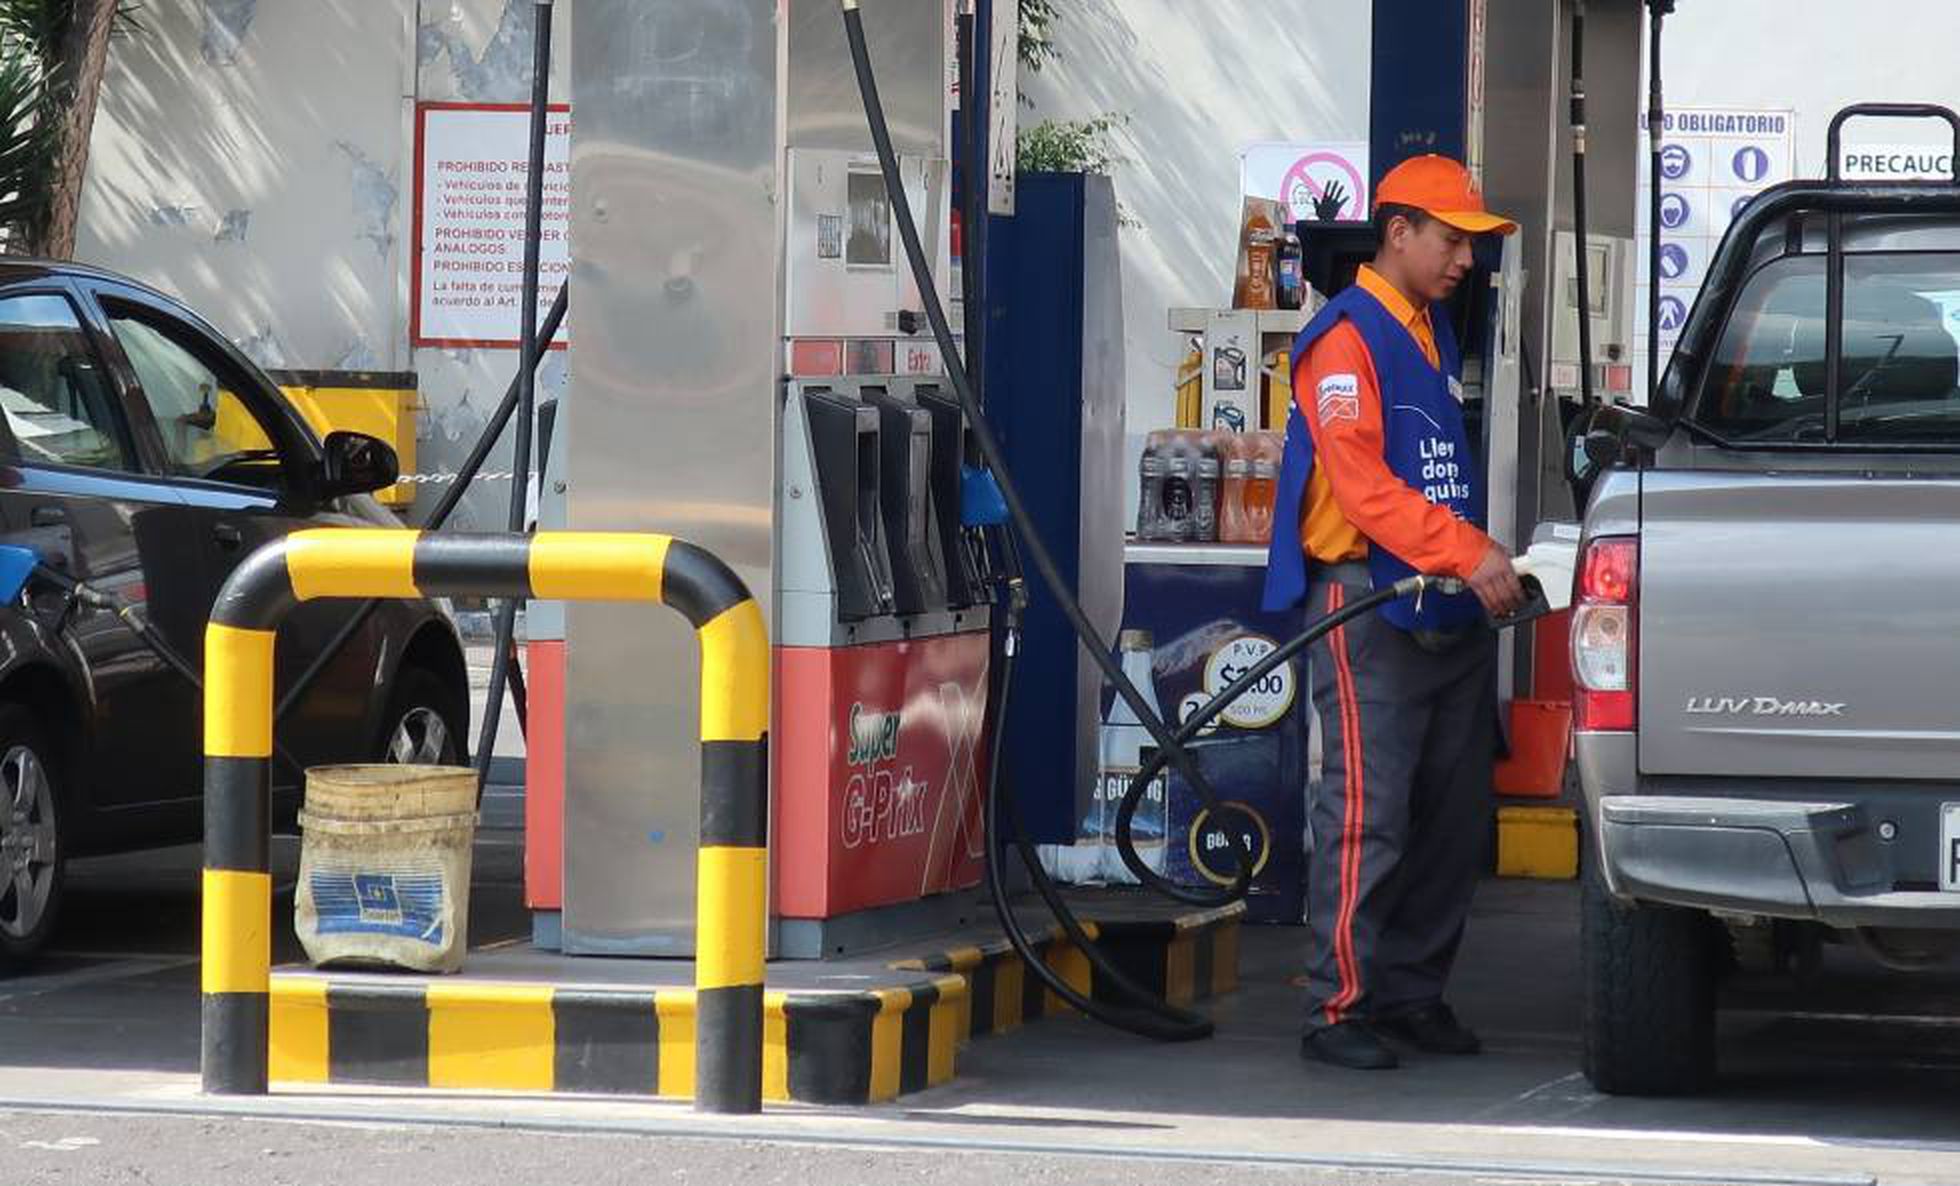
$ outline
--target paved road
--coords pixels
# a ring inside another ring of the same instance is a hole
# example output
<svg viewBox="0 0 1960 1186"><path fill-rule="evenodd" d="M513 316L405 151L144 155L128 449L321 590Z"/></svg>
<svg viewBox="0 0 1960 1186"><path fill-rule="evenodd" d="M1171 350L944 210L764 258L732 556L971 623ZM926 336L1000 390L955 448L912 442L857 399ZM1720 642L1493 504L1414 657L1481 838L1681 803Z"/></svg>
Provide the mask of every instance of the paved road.
<svg viewBox="0 0 1960 1186"><path fill-rule="evenodd" d="M206 1101L196 1094L198 852L189 848L75 865L70 914L53 954L31 974L0 986L0 1182L313 1183L431 1186L448 1182L934 1183L1243 1181L1248 1183L1678 1181L1766 1183L1960 1183L1960 975L1900 980L1834 951L1820 980L1799 990L1771 983L1732 995L1723 1028L1724 1081L1716 1094L1694 1101L1617 1100L1592 1093L1578 1076L1574 895L1570 885L1492 881L1481 888L1456 992L1458 1008L1484 1032L1490 1050L1480 1059L1419 1059L1395 1074L1361 1075L1301 1064L1293 1050L1299 932L1261 928L1246 934L1243 990L1217 1004L1218 1038L1174 1049L1140 1042L1078 1020L1053 1020L967 1049L956 1083L885 1106L837 1113L790 1107L736 1122L697 1117L683 1105L634 1099L338 1090L284 1091L265 1101ZM480 835L471 928L478 943L524 934L520 832L491 825ZM274 847L279 881L289 883L297 855L287 841ZM281 892L274 911L289 917L290 892ZM298 955L283 935L276 958Z"/></svg>
<svg viewBox="0 0 1960 1186"><path fill-rule="evenodd" d="M117 1117L0 1112L0 1158L9 1186L175 1186L486 1186L576 1183L580 1186L646 1186L650 1183L761 1186L1003 1186L1008 1183L1065 1183L1069 1186L1155 1186L1168 1182L1230 1182L1244 1186L1384 1186L1384 1174L1369 1170L1147 1160L853 1148L585 1133L547 1134L389 1125L140 1116ZM1515 1178L1418 1173L1394 1175L1393 1186L1507 1186ZM1615 1186L1614 1179L1555 1177L1536 1182Z"/></svg>

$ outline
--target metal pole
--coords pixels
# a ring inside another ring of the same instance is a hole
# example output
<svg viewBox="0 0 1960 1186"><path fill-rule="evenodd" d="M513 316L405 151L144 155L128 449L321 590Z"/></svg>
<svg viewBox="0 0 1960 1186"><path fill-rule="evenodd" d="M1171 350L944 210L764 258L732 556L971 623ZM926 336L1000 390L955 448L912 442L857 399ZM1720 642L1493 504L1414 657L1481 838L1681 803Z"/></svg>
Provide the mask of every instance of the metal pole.
<svg viewBox="0 0 1960 1186"><path fill-rule="evenodd" d="M1664 128L1661 55L1665 14L1672 11L1674 0L1650 0L1649 102L1647 118L1650 150L1649 237L1648 352L1648 406L1657 404L1660 379L1661 239L1661 177Z"/></svg>
<svg viewBox="0 0 1960 1186"><path fill-rule="evenodd" d="M552 35L553 0L534 0L536 18L530 121L530 143L523 273L520 301L520 352L519 395L508 528L513 532L524 531L531 469L530 455L535 414L535 371L538 349L536 333L545 152L548 117ZM501 708L514 660L514 630L517 601L509 600L500 605L485 714L474 761L481 785L486 778L499 729Z"/></svg>
<svg viewBox="0 0 1960 1186"><path fill-rule="evenodd" d="M1586 210L1586 140L1585 95L1583 79L1583 56L1585 0L1575 0L1571 24L1571 114L1573 145L1573 193L1576 290L1582 402L1587 408L1595 404L1592 370L1592 336L1588 240Z"/></svg>

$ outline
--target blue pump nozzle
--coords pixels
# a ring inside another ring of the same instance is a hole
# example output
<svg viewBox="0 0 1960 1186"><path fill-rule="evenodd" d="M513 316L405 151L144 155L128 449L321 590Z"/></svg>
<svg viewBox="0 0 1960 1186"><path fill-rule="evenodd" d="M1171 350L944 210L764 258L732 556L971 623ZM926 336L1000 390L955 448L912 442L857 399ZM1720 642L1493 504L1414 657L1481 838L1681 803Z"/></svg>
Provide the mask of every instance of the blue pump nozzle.
<svg viewBox="0 0 1960 1186"><path fill-rule="evenodd" d="M39 563L39 557L33 549L14 545L0 545L0 603L11 603L19 597L29 578Z"/></svg>
<svg viewBox="0 0 1960 1186"><path fill-rule="evenodd" d="M992 472L986 468L963 465L961 473L961 522L966 527L1000 526L1008 522L1009 516L1004 497Z"/></svg>

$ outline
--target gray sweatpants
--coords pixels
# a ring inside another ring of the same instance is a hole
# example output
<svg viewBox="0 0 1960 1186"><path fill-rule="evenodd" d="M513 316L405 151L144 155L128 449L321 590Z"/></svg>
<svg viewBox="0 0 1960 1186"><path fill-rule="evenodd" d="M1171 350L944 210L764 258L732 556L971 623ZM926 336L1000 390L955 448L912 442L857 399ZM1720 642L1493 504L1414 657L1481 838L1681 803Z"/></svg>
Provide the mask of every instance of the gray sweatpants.
<svg viewBox="0 0 1960 1186"><path fill-rule="evenodd" d="M1474 885L1488 865L1495 735L1495 633L1482 628L1441 654L1430 652L1376 614L1368 614L1320 640L1311 650L1311 685L1323 743L1323 773L1308 805L1314 848L1308 866L1307 1032L1348 1020L1386 1017L1440 1000L1462 936ZM1309 621L1370 592L1366 580L1344 565L1314 581L1309 593Z"/></svg>

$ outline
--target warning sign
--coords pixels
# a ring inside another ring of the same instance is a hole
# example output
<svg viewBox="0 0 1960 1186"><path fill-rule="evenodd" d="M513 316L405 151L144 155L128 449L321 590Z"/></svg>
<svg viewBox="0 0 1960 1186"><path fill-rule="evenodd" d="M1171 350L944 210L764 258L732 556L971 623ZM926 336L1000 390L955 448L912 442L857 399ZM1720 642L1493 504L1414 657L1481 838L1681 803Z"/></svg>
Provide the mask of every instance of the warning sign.
<svg viewBox="0 0 1960 1186"><path fill-rule="evenodd" d="M1249 146L1242 155L1242 188L1245 196L1278 200L1287 206L1295 220L1318 221L1365 221L1371 216L1367 183L1369 163L1368 144L1357 142L1332 143L1265 143Z"/></svg>
<svg viewBox="0 0 1960 1186"><path fill-rule="evenodd" d="M516 348L519 342L529 146L529 111L525 106L425 103L417 111L411 335L414 346ZM556 106L547 127L539 287L540 319L569 273L570 107ZM568 330L561 328L553 347L567 346Z"/></svg>
<svg viewBox="0 0 1960 1186"><path fill-rule="evenodd" d="M1661 292L1659 326L1663 358L1678 337L1716 249L1732 222L1758 193L1793 176L1795 118L1789 111L1733 109L1678 109L1667 113L1660 159ZM1644 370L1648 327L1648 200L1644 191L1639 208L1635 356L1642 374L1635 389L1645 391ZM1643 191L1648 154L1641 153Z"/></svg>
<svg viewBox="0 0 1960 1186"><path fill-rule="evenodd" d="M1847 180L1951 180L1955 177L1952 145L1867 144L1842 146L1840 150L1840 175Z"/></svg>

